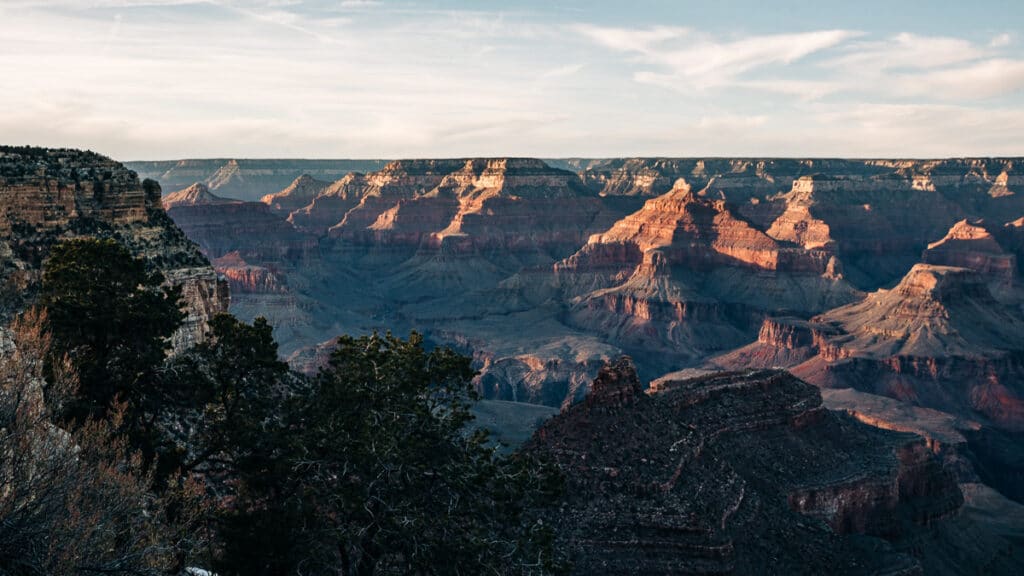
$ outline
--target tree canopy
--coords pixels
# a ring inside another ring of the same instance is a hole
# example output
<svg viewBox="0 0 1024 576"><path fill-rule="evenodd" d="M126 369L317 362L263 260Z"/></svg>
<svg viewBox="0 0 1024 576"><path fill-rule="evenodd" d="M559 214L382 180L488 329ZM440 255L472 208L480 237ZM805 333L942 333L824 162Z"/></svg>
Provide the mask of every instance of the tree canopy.
<svg viewBox="0 0 1024 576"><path fill-rule="evenodd" d="M148 271L144 261L134 257L124 246L111 239L77 238L54 245L44 266L39 303L48 310L55 357L69 355L79 376L79 390L67 414L77 420L102 415L118 397L127 402L132 410L143 410L148 387L152 385L154 371L162 362L169 345L169 339L185 317L179 306L180 289L165 285L161 273Z"/></svg>
<svg viewBox="0 0 1024 576"><path fill-rule="evenodd" d="M470 360L444 347L426 351L422 337L414 332L407 341L388 334L340 338L327 366L316 376L308 393L294 396L271 444L263 455L238 462L239 491L235 507L224 517L224 550L220 570L230 574L338 573L362 576L377 574L549 574L560 568L548 529L530 512L553 501L560 489L560 477L549 468L523 458L498 456L483 432L471 432L469 405L474 398Z"/></svg>
<svg viewBox="0 0 1024 576"><path fill-rule="evenodd" d="M417 332L404 339L389 334L339 338L327 365L312 379L295 374L280 360L270 324L260 317L250 325L224 313L210 320L210 338L185 352L167 358L168 339L180 324L179 293L122 246L111 240L77 239L56 245L45 265L40 301L49 311L49 388L55 394L64 367L77 373L79 385L68 403L50 403L68 430L86 432L102 424L105 438L124 430L132 443L115 445L141 513L146 499L176 498L183 504L167 506L159 528L190 545L209 536L210 545L200 560L224 575L377 574L554 574L565 568L539 511L557 501L562 481L555 469L525 457L500 455L483 431L473 428L470 406L476 400L470 359L447 348L429 348ZM176 527L198 527L184 496L197 481L203 486L205 506L203 535L187 536ZM162 563L182 568L182 555L195 546L173 545ZM148 521L135 530L157 544L166 542ZM141 460L131 451L139 447L146 457Z"/></svg>

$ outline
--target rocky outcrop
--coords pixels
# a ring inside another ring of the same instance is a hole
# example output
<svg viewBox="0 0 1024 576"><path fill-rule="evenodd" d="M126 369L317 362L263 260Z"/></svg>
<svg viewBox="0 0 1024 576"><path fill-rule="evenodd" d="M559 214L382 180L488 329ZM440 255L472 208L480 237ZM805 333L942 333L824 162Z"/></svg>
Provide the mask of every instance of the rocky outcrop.
<svg viewBox="0 0 1024 576"><path fill-rule="evenodd" d="M31 148L2 147L0 151L0 184L3 193L0 199L0 230L8 234L30 229L49 233L66 228L80 221L95 220L113 226L129 226L147 223L149 207L146 192L134 175L112 160L92 153L82 153L72 150L50 150Z"/></svg>
<svg viewBox="0 0 1024 576"><path fill-rule="evenodd" d="M705 366L792 366L808 379L824 385L843 370L852 370L850 378L875 379L862 357L844 357L843 329L811 319L896 284L919 262L964 266L983 274L996 301L1012 307L1022 300L1015 279L1006 284L1006 257L1024 255L1024 227L1012 223L1024 213L1017 159L885 160L788 159L634 159L541 161L500 159L401 160L334 177L312 168L292 173L268 216L286 216L293 230L256 213L237 217L191 215L201 226L191 231L217 257L237 251L241 261L221 269L237 287L235 310L246 319L261 313L274 318L283 350L289 354L330 339L340 332L412 327L435 336L438 343L470 342L482 373L479 388L492 398L560 404L580 399L607 354L629 353L646 376ZM269 183L284 172L243 162L219 162L224 182ZM962 238L954 227L961 222L990 231L1005 253L994 252L983 237ZM1002 406L1004 392L987 384L980 402ZM211 182L213 171L187 180ZM305 172L330 186L307 179L293 180ZM1001 374L1013 367L989 366ZM987 373L979 368L963 377Z"/></svg>
<svg viewBox="0 0 1024 576"><path fill-rule="evenodd" d="M318 180L306 174L295 179L290 185L281 191L263 196L260 201L269 206L273 211L286 216L296 210L308 205L332 183Z"/></svg>
<svg viewBox="0 0 1024 576"><path fill-rule="evenodd" d="M839 331L830 325L811 322L795 317L767 317L762 322L756 341L712 358L703 367L712 370L724 370L795 367L815 357L819 351L819 343L829 336L838 335Z"/></svg>
<svg viewBox="0 0 1024 576"><path fill-rule="evenodd" d="M323 190L307 205L291 212L286 219L298 229L318 235L325 235L328 229L342 221L347 213L359 204L362 199L371 189L371 185L364 174L357 173L349 173Z"/></svg>
<svg viewBox="0 0 1024 576"><path fill-rule="evenodd" d="M0 147L0 252L2 267L0 278L3 288L0 310L5 319L33 301L42 266L50 246L62 239L78 236L92 236L113 238L124 244L135 254L163 273L168 282L181 286L187 319L171 340L176 352L204 339L208 329L208 320L228 307L228 291L197 248L168 218L161 205L160 186L152 181L140 182L135 174L111 159L89 152L61 149Z"/></svg>
<svg viewBox="0 0 1024 576"><path fill-rule="evenodd" d="M190 206L201 206L231 204L238 204L240 201L220 197L213 194L205 184L197 182L186 188L171 193L166 195L162 198L162 204L165 210L169 211L177 207Z"/></svg>
<svg viewBox="0 0 1024 576"><path fill-rule="evenodd" d="M853 388L974 419L1010 430L1020 430L1024 419L1024 370L1024 318L1019 307L998 301L990 291L987 274L965 268L917 264L895 288L871 293L865 300L829 311L807 322L797 319L773 318L764 321L758 341L707 361L708 368L728 369L751 366L786 367L812 383L831 388Z"/></svg>
<svg viewBox="0 0 1024 576"><path fill-rule="evenodd" d="M566 476L567 501L549 518L562 545L572 552L575 574L754 574L771 573L892 574L952 573L985 563L995 572L1009 573L1018 567L1004 555L1013 545L977 525L967 526L956 516L964 500L958 486L919 437L873 428L823 408L817 389L783 372L765 371L721 374L700 379L668 382L652 395L640 394L635 372L627 359L603 369L588 399L546 422L525 446L527 452L555 462ZM970 538L952 536L963 530L972 534Z"/></svg>
<svg viewBox="0 0 1024 576"><path fill-rule="evenodd" d="M213 266L227 281L233 294L282 294L287 292L287 286L281 276L267 267L248 264L236 250L212 261Z"/></svg>
<svg viewBox="0 0 1024 576"><path fill-rule="evenodd" d="M990 288L998 292L1009 290L1015 281L1017 265L1015 256L1003 250L993 235L983 227L982 222L970 222L966 219L957 222L941 240L931 243L923 253L921 261L925 263L943 266L959 267L973 270L990 281Z"/></svg>
<svg viewBox="0 0 1024 576"><path fill-rule="evenodd" d="M204 341L210 333L209 320L218 314L228 311L231 291L227 282L208 266L191 268L181 268L169 270L165 274L168 282L182 287L182 298L185 303L186 316L181 327L172 337L173 350L180 352Z"/></svg>
<svg viewBox="0 0 1024 576"><path fill-rule="evenodd" d="M615 223L608 231L593 236L579 252L556 265L555 272L569 294L577 294L569 317L578 326L612 333L616 342L658 354L671 353L679 360L694 360L712 350L730 349L750 340L762 314L775 309L814 313L854 300L860 295L842 279L841 269L830 246L794 247L778 241L737 216L724 200L709 200L693 194L687 184L678 181L675 190L648 201L642 209Z"/></svg>

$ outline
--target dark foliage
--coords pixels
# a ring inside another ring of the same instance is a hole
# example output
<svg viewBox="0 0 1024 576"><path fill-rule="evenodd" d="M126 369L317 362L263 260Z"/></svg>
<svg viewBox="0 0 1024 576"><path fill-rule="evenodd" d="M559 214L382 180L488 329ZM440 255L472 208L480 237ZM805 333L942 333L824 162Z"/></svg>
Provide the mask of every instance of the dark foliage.
<svg viewBox="0 0 1024 576"><path fill-rule="evenodd" d="M62 242L54 246L45 265L39 302L49 311L49 323L54 339L54 357L70 356L79 376L79 390L67 409L66 417L77 422L103 416L117 398L127 403L129 419L136 441L146 443L145 436L151 433L146 414L153 414L155 371L162 363L169 344L168 339L182 322L184 315L179 306L180 290L163 285L163 275L146 270L145 261L133 257L127 249L113 240L84 238Z"/></svg>
<svg viewBox="0 0 1024 576"><path fill-rule="evenodd" d="M564 568L553 548L554 536L536 512L558 500L562 481L554 469L522 456L498 456L484 432L473 432L469 407L474 398L470 360L446 348L427 350L418 333L405 340L391 336L341 337L327 367L311 381L296 377L279 358L270 325L262 318L249 325L227 314L213 318L209 340L165 362L167 338L181 322L177 293L114 240L85 239L56 245L45 267L41 302L49 308L54 345L50 356L50 382L55 382L57 359L67 357L82 383L61 411L77 430L105 418L132 441L119 452L139 475L154 461L157 469L140 485L139 512L154 477L156 492L168 500L165 533L191 545L166 547L163 563L181 568L185 552L203 537L176 532L174 526L196 526L185 497L192 482L201 481L209 505L205 514L211 544L198 563L212 563L220 574L273 575L312 574L552 574ZM143 449L143 460L128 460L130 446Z"/></svg>
<svg viewBox="0 0 1024 576"><path fill-rule="evenodd" d="M414 333L408 341L391 336L341 337L329 365L316 378L309 393L291 398L276 430L261 430L274 439L235 459L238 492L233 504L222 516L223 548L218 569L224 574L470 574L547 574L559 570L550 531L530 514L537 507L551 503L560 490L560 478L550 469L528 459L498 457L482 433L466 434L471 418L468 409L472 397L470 360L447 349L425 350L421 336Z"/></svg>
<svg viewBox="0 0 1024 576"><path fill-rule="evenodd" d="M11 326L12 346L0 356L0 487L0 574L21 576L91 574L152 575L167 574L182 568L182 560L197 544L192 526L198 517L199 491L189 481L159 497L151 491L152 478L139 455L117 431L124 413L118 405L107 420L88 420L71 432L61 428L54 412L75 390L75 371L68 360L51 363L48 399L43 394L43 366L52 352L45 314L31 309Z"/></svg>

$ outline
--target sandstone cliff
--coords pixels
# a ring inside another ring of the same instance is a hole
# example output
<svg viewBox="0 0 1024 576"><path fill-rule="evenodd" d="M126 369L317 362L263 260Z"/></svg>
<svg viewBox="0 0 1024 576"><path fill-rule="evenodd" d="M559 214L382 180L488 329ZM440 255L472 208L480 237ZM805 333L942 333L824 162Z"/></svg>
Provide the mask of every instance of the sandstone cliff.
<svg viewBox="0 0 1024 576"><path fill-rule="evenodd" d="M260 201L270 206L272 210L279 213L288 214L309 204L329 186L330 182L318 180L305 174L295 179L288 187L281 191L263 196Z"/></svg>
<svg viewBox="0 0 1024 576"><path fill-rule="evenodd" d="M729 354L768 366L809 362L820 355L814 346L787 348L756 341L843 330L808 320L897 283L919 262L966 267L983 275L995 301L1011 307L1021 301L1015 273L1006 270L1024 251L1024 227L1013 223L1024 213L1018 161L1011 159L895 160L783 159L634 159L558 161L553 165L533 159L398 160L361 173L350 173L323 187L324 174L313 171L266 199L267 213L249 207L209 206L175 216L221 264L237 291L236 312L273 317L284 353L315 359L312 347L343 332L417 328L441 343L460 343L477 356L481 389L493 398L537 400L554 406L578 398L606 356L629 351L647 377L703 364L710 355ZM251 186L261 181L260 172L240 161L223 172L242 174ZM764 319L788 316L786 328ZM995 250L984 230L1003 248Z"/></svg>
<svg viewBox="0 0 1024 576"><path fill-rule="evenodd" d="M615 223L607 232L594 235L578 253L555 265L555 271L572 300L571 320L578 326L612 333L615 341L649 353L670 353L682 358L699 358L709 351L733 348L749 340L761 314L777 309L811 314L858 299L860 294L844 280L834 250L825 243L799 247L772 237L739 217L725 200L710 200L694 194L685 182L680 181L672 191L647 202L642 209Z"/></svg>
<svg viewBox="0 0 1024 576"><path fill-rule="evenodd" d="M207 322L215 313L228 310L228 291L194 244L168 218L160 203L160 186L153 181L139 182L137 175L115 161L91 152L61 149L0 147L0 257L3 261L0 279L3 285L1 313L7 317L32 302L48 248L60 239L77 236L113 237L163 272L168 282L182 286L187 318L184 325L173 337L174 350L179 351L201 340L208 330Z"/></svg>

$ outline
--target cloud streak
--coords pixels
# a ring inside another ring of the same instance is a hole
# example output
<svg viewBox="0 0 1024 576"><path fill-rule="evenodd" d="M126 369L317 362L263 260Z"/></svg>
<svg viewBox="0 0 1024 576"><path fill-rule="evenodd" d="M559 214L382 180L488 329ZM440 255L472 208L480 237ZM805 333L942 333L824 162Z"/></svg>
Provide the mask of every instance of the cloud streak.
<svg viewBox="0 0 1024 576"><path fill-rule="evenodd" d="M683 28L654 28L634 30L580 25L575 28L577 32L605 47L638 56L639 62L657 70L642 70L634 76L638 81L664 85L676 85L699 89L733 85L744 73L774 65L789 65L816 53L832 48L860 35L858 31L828 30L791 34L762 35L724 41Z"/></svg>
<svg viewBox="0 0 1024 576"><path fill-rule="evenodd" d="M499 155L558 156L660 155L881 155L915 145L914 155L1022 154L1018 139L999 122L1021 122L1024 59L1012 34L986 30L962 35L871 31L850 26L790 31L717 31L680 19L667 25L608 25L582 20L588 12L555 12L542 8L481 10L477 4L442 9L413 3L275 0L14 0L0 4L0 74L12 88L0 92L0 133L7 142L93 148L123 159L211 156L381 157Z"/></svg>

